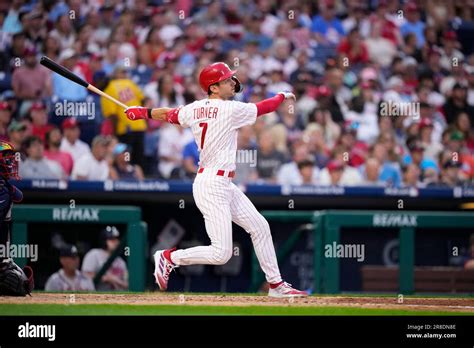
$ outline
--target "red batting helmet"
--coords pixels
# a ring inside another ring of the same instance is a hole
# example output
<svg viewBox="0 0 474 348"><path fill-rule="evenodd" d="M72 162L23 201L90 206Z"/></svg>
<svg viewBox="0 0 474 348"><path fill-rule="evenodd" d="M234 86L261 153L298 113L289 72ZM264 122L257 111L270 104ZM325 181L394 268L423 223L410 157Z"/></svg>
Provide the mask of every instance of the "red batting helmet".
<svg viewBox="0 0 474 348"><path fill-rule="evenodd" d="M210 86L226 79L231 78L236 82L235 90L237 93L241 91L241 85L239 80L234 76L236 72L230 69L228 65L222 62L218 62L207 66L201 71L199 78L200 85L202 89L206 92L208 92Z"/></svg>

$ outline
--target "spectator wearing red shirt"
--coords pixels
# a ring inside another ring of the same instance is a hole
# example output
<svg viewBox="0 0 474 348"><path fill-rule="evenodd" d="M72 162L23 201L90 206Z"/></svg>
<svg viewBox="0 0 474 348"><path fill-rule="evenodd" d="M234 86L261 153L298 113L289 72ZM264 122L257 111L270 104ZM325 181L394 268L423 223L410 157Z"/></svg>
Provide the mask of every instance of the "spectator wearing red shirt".
<svg viewBox="0 0 474 348"><path fill-rule="evenodd" d="M368 63L369 59L368 51L366 45L361 39L358 27L356 27L349 32L348 37L343 39L338 47L338 52L341 53L347 57L349 61L349 64Z"/></svg>
<svg viewBox="0 0 474 348"><path fill-rule="evenodd" d="M44 152L45 157L60 164L67 176L71 174L73 166L73 160L72 156L68 153L60 150L60 146L62 141L62 135L60 129L55 127L46 133L45 137L46 149Z"/></svg>
<svg viewBox="0 0 474 348"><path fill-rule="evenodd" d="M43 143L45 140L45 136L47 132L51 130L54 126L48 123L48 117L46 107L43 102L37 101L32 104L30 110L30 116L32 123L32 135L39 137Z"/></svg>

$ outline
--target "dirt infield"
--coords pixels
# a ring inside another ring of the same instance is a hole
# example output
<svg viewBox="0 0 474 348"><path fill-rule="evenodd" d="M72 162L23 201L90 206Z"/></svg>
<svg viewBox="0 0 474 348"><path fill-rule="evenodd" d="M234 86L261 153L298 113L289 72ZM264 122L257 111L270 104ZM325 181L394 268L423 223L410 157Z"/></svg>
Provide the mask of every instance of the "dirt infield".
<svg viewBox="0 0 474 348"><path fill-rule="evenodd" d="M276 299L265 296L230 295L212 295L167 293L119 294L105 294L95 293L91 294L51 293L35 293L32 297L20 298L0 297L0 304L26 304L30 303L41 304L71 304L72 299L75 304L110 304L133 305L173 305L216 306L266 306L337 307L348 307L382 309L394 309L416 311L437 311L474 313L474 298L404 298L402 304L397 296L387 297L329 296L286 299Z"/></svg>

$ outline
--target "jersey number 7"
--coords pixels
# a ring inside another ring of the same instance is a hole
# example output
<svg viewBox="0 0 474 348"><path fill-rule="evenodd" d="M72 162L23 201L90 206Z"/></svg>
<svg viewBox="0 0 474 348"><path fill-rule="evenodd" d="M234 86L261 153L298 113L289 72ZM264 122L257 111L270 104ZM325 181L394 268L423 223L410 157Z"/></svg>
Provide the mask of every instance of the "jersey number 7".
<svg viewBox="0 0 474 348"><path fill-rule="evenodd" d="M203 149L206 133L207 131L208 123L204 122L200 122L202 123L199 123L199 127L201 127L203 128L201 136L201 147L200 145L201 150Z"/></svg>

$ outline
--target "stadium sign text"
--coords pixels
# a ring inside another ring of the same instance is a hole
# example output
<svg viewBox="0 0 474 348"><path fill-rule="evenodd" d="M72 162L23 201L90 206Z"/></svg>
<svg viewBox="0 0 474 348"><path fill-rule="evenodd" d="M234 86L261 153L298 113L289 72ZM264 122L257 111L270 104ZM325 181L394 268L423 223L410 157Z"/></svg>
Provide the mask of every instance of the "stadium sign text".
<svg viewBox="0 0 474 348"><path fill-rule="evenodd" d="M403 214L374 214L373 219L373 226L390 227L394 226L395 227L401 227L405 226L409 227L413 227L417 226L417 216L413 215Z"/></svg>
<svg viewBox="0 0 474 348"><path fill-rule="evenodd" d="M66 208L53 208L53 220L56 221L99 221L99 209L81 208L76 208L72 209Z"/></svg>

